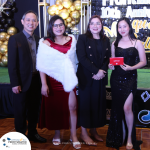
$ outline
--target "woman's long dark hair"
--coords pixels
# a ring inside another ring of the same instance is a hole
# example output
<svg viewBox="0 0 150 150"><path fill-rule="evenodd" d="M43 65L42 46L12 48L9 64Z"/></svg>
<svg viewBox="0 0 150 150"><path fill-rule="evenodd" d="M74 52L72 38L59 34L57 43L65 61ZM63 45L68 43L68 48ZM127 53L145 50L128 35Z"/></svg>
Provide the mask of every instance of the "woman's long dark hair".
<svg viewBox="0 0 150 150"><path fill-rule="evenodd" d="M90 19L88 24L86 33L84 33L88 36L86 37L93 39L93 36L90 30L90 26L89 28L91 22L93 18L98 18L100 20L102 27L101 32L100 30L100 34L99 34L101 39L105 39L106 35L105 37L103 27L102 18L101 20L100 16L96 15L93 15Z"/></svg>
<svg viewBox="0 0 150 150"><path fill-rule="evenodd" d="M49 22L48 29L47 34L48 32L48 37L49 37L51 41L55 42L54 37L55 39L55 34L53 32L53 28L54 22L58 19L60 19L64 25L65 27L65 31L66 29L66 27L64 21L60 16L56 15L52 17ZM68 35L64 32L63 35L66 36Z"/></svg>
<svg viewBox="0 0 150 150"><path fill-rule="evenodd" d="M116 40L114 44L115 47L118 47L118 44L122 37L119 33L118 30L118 26L119 22L124 20L129 26L130 30L129 31L129 36L130 40L136 39L136 38L133 31L131 24L129 19L125 17L121 18L118 20L116 28L117 32L117 36Z"/></svg>

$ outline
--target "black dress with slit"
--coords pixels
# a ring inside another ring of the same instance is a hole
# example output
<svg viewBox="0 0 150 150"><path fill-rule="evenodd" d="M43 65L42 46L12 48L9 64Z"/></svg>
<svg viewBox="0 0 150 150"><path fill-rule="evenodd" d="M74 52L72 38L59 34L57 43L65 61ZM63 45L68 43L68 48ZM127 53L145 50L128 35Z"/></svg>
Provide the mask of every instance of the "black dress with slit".
<svg viewBox="0 0 150 150"><path fill-rule="evenodd" d="M137 70L125 71L119 66L115 66L115 68L112 72L110 82L111 86L112 98L112 103L111 114L108 131L106 141L106 146L111 147L113 147L117 149L122 146L123 142L123 133L122 122L124 119L124 112L123 108L126 100L130 94L131 92L133 95L133 104L134 102L134 98L136 93L137 87ZM134 47L125 48L117 47L115 50L115 57L124 57L124 63L128 65L133 66L138 63L139 57L137 49ZM142 143L138 141L137 143L136 138L136 134L135 125L133 122L132 137L132 141L134 148L134 149L139 150L139 144L141 144Z"/></svg>

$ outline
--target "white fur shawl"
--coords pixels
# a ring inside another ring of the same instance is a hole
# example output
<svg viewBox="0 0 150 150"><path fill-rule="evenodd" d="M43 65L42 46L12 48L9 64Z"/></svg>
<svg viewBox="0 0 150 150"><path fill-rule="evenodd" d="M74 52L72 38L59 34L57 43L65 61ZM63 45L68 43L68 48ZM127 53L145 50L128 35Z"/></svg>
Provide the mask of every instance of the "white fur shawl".
<svg viewBox="0 0 150 150"><path fill-rule="evenodd" d="M76 75L76 65L77 61L76 52L76 40L74 36L69 34L70 37L72 37L72 40L71 47L66 54L62 53L55 49L43 43L44 39L40 39L39 44L37 56L37 60L36 67L39 71L43 72L49 76L62 83L63 87L66 92L69 92L73 90L78 83L78 81Z"/></svg>

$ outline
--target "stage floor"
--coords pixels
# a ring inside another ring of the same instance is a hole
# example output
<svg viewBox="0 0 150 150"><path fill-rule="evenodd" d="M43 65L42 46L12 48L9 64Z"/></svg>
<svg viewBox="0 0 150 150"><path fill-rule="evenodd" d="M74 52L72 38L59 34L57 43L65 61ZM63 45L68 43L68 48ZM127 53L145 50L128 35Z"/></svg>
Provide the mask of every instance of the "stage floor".
<svg viewBox="0 0 150 150"><path fill-rule="evenodd" d="M150 89L150 69L138 69L138 89ZM0 67L0 84L5 84L3 83L9 84L10 82L9 76L8 73L8 68L6 67ZM111 70L108 70L108 83L107 87L110 87L110 80Z"/></svg>
<svg viewBox="0 0 150 150"><path fill-rule="evenodd" d="M61 133L62 144L58 145L60 146L55 146L52 144L52 140L54 135L54 131L47 130L46 128L44 129L37 129L39 134L43 137L47 139L47 142L45 143L37 143L31 142L31 149L34 150L70 150L74 150L74 148L72 146L71 142L69 142L70 136L70 131L68 130L62 130ZM105 146L106 144L106 136L108 128L107 124L106 126L102 127L97 130L101 137L103 138L104 142L101 142L93 141L97 142L97 146L88 146L83 143L80 138L81 128L77 129L77 136L80 142L82 142L82 146L81 150L117 150L113 148L109 148ZM141 150L150 150L150 129L136 128L137 134L137 140L142 140L143 142L143 144L141 146ZM14 119L12 118L9 118L5 119L0 119L0 137L9 132L15 132L14 123ZM125 146L124 145L119 149L122 150L126 150Z"/></svg>

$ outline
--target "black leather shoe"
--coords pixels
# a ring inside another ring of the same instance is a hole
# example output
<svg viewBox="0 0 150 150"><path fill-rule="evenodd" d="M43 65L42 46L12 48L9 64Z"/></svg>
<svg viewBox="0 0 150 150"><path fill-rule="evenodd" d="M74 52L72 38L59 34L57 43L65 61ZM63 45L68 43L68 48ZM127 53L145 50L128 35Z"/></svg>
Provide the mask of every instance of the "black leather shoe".
<svg viewBox="0 0 150 150"><path fill-rule="evenodd" d="M44 143L48 141L46 139L42 137L37 133L37 134L30 136L32 135L28 136L30 135L27 136L30 141L39 142L40 143Z"/></svg>

